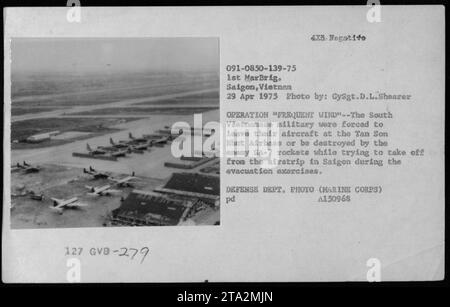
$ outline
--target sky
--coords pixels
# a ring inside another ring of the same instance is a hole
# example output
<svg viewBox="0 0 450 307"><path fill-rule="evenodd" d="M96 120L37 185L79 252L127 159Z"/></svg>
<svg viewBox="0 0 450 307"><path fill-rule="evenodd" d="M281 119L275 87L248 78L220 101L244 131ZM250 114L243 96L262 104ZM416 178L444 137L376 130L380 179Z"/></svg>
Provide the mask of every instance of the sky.
<svg viewBox="0 0 450 307"><path fill-rule="evenodd" d="M200 70L217 71L219 67L219 38L81 38L13 38L11 44L11 66L12 72L87 72L126 71L196 71Z"/></svg>

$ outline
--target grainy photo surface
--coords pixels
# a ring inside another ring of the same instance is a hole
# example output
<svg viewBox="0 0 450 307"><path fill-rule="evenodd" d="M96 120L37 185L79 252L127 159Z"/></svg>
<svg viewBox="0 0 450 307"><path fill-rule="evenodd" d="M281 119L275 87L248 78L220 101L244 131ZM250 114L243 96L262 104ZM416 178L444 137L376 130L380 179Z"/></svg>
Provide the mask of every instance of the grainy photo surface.
<svg viewBox="0 0 450 307"><path fill-rule="evenodd" d="M171 144L179 135L171 129L176 122L192 122L194 114L201 115L204 121L219 120L219 40L215 38L16 38L11 41L11 225L13 229L26 228L133 226L218 225L220 221L219 206L220 187L219 182L219 157L198 155L176 157L171 154ZM192 127L192 135L206 139L212 132Z"/></svg>

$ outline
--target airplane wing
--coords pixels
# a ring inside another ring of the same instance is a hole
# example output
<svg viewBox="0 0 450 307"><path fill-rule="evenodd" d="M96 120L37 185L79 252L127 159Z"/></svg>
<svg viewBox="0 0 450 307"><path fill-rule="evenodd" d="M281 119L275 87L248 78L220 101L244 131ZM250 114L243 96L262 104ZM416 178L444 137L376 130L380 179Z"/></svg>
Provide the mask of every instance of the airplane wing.
<svg viewBox="0 0 450 307"><path fill-rule="evenodd" d="M118 180L117 182L119 183L123 183L131 180L135 178L131 176L129 176Z"/></svg>
<svg viewBox="0 0 450 307"><path fill-rule="evenodd" d="M87 206L87 204L82 203L78 202L78 200L77 199L63 200L52 198L51 198L53 201L57 203L57 205L55 206L50 206L49 208L56 211L60 213L62 213L64 208L71 208Z"/></svg>
<svg viewBox="0 0 450 307"><path fill-rule="evenodd" d="M103 187L99 188L89 188L92 190L86 194L91 195L97 196L102 194L101 193L105 191L105 190L109 188L107 187Z"/></svg>
<svg viewBox="0 0 450 307"><path fill-rule="evenodd" d="M98 193L101 194L109 194L122 193L122 191L114 189L108 189L104 190Z"/></svg>
<svg viewBox="0 0 450 307"><path fill-rule="evenodd" d="M81 207L85 207L89 205L85 203L75 202L76 203L67 204L66 207L70 208Z"/></svg>
<svg viewBox="0 0 450 307"><path fill-rule="evenodd" d="M121 179L111 178L109 178L119 184L125 183L129 181L131 181L139 178L135 177L136 176L129 176Z"/></svg>
<svg viewBox="0 0 450 307"><path fill-rule="evenodd" d="M109 189L104 192L113 193L121 193L122 191L121 190L113 189Z"/></svg>
<svg viewBox="0 0 450 307"><path fill-rule="evenodd" d="M95 195L96 196L110 194L122 192L119 190L115 190L111 189L109 185L95 189L95 191L87 194L91 195Z"/></svg>
<svg viewBox="0 0 450 307"><path fill-rule="evenodd" d="M66 202L61 202L56 205L58 206L50 206L51 209L59 210L68 205L67 204Z"/></svg>

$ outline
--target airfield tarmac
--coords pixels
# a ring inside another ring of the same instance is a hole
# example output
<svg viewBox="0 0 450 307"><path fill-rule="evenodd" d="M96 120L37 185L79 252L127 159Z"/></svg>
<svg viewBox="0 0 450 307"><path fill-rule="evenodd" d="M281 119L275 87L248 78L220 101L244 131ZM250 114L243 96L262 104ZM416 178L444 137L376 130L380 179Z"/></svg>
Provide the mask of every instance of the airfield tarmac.
<svg viewBox="0 0 450 307"><path fill-rule="evenodd" d="M16 229L36 228L81 227L101 227L107 225L110 212L120 206L120 199L128 194L134 188L138 189L151 190L163 184L163 180L141 177L134 183L134 187L111 188L121 190L121 194L108 196L91 196L87 194L88 190L85 186L101 186L111 184L111 180L101 179L94 180L90 175L82 173L82 169L51 164L42 164L40 172L25 175L19 171L12 174L12 192L16 192L18 188L44 195L44 199L40 201L31 199L27 196L12 197L11 207L11 228ZM61 199L78 198L80 202L88 206L64 210L62 214L55 212L49 208L52 204L51 197ZM111 173L112 177L119 178L124 177L119 174Z"/></svg>
<svg viewBox="0 0 450 307"><path fill-rule="evenodd" d="M33 191L37 194L44 193L44 201L33 200L26 196L13 197L11 204L11 227L15 229L38 228L102 227L107 225L110 212L120 206L120 198L128 195L132 188L119 188L123 192L119 195L99 197L88 196L86 186L101 186L112 183L108 179L92 180L91 176L82 173L82 169L91 166L98 171L111 173L113 177L120 178L134 173L139 179L133 188L149 190L162 186L173 172L197 172L202 168L215 164L217 160L212 160L193 169L178 169L164 166L164 162L181 162L178 158L172 156L170 142L161 147L152 147L142 154L136 153L129 154L125 157L119 157L117 161L110 161L86 158L73 157L71 152L86 152L86 142L93 147L104 145L108 146L110 137L116 142L120 140L128 140L129 131L136 137L140 137L144 134L150 134L180 121L188 122L193 127L193 115L156 115L144 119L123 123L113 126L121 131L61 145L34 149L18 150L13 150L11 154L13 165L18 162L26 161L31 164L40 166L41 170L37 173L24 174L20 171L11 174L12 193L18 187ZM52 211L49 207L52 203L50 197L65 199L78 197L80 202L88 204L87 207L66 210L61 215ZM202 212L193 219L197 224L210 224L218 219L219 210ZM219 109L203 113L202 123L219 120Z"/></svg>
<svg viewBox="0 0 450 307"><path fill-rule="evenodd" d="M150 134L154 133L159 129L164 129L164 126L170 126L176 122L183 121L193 125L193 115L166 115L160 114L143 119L120 124L110 127L121 129L121 131L78 141L58 146L30 149L12 150L11 155L11 164L13 165L18 162L26 161L34 165L37 165L49 163L73 167L84 168L91 166L100 171L108 171L116 173L127 174L136 173L136 176L141 176L160 179L165 179L171 175L174 171L181 171L176 169L165 167L163 162L175 162L180 160L173 157L170 150L170 143L162 147L152 147L141 154L135 153L129 154L125 157L119 157L117 161L110 161L86 158L73 157L71 152L86 152L86 144L89 143L92 148L99 146L109 146L109 139L112 138L116 143L120 140L129 140L128 135L130 131L135 137L140 137L144 134ZM209 121L219 121L219 110L213 110L203 113L203 125ZM201 166L208 166L211 161ZM190 172L194 170L181 170Z"/></svg>

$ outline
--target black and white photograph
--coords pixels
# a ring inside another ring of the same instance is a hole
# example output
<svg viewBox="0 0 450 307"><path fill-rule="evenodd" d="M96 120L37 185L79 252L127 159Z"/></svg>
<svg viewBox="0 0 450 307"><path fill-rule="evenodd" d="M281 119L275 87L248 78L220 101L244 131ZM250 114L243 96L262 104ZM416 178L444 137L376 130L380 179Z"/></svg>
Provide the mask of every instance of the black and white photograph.
<svg viewBox="0 0 450 307"><path fill-rule="evenodd" d="M219 42L218 38L16 38L11 41L11 229L135 226L220 225L220 161L218 156L194 155L173 156L171 144L180 136L176 128L178 122L193 123L194 115L202 117L202 122L219 121ZM207 138L214 132L200 127L192 127L192 137Z"/></svg>

